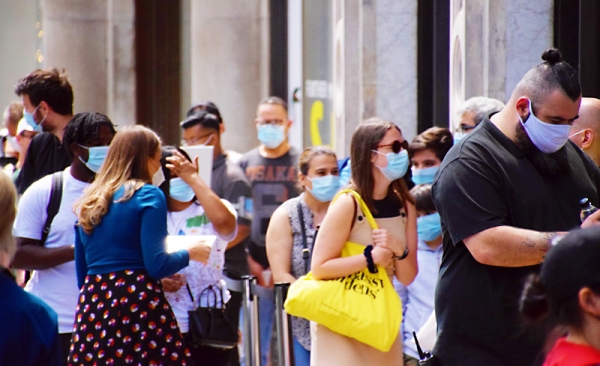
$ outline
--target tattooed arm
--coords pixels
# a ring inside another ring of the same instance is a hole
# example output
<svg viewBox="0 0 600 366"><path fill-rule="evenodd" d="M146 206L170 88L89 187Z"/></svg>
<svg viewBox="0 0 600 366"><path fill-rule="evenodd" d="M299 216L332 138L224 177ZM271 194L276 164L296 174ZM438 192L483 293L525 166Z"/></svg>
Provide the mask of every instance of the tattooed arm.
<svg viewBox="0 0 600 366"><path fill-rule="evenodd" d="M541 263L544 259L546 253L552 244L551 242L555 235L567 234L564 232L541 232L507 226L498 226L483 231L466 238L463 241L470 252L477 261L483 264L496 266L511 267L517 267L533 265ZM593 226L600 225L600 210L589 216L581 225L581 229Z"/></svg>
<svg viewBox="0 0 600 366"><path fill-rule="evenodd" d="M552 238L557 234L563 234L554 232L540 232L507 226L499 226L482 231L463 240L463 241L470 252L477 261L483 264L495 266L512 267L519 267L539 264L542 262L547 251L550 247Z"/></svg>

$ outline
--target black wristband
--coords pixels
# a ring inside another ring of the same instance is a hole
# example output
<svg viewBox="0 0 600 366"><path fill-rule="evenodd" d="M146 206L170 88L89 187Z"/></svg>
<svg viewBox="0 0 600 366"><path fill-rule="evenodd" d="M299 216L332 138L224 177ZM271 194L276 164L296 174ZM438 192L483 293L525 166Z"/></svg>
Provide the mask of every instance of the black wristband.
<svg viewBox="0 0 600 366"><path fill-rule="evenodd" d="M408 247L406 246L404 251L402 255L400 256L396 256L398 255L393 254L393 258L397 260L402 260L406 258L408 256L409 252Z"/></svg>
<svg viewBox="0 0 600 366"><path fill-rule="evenodd" d="M363 253L366 259L367 263L367 267L370 273L377 273L378 271L374 263L371 252L372 252L373 246L374 245L370 245L366 246Z"/></svg>

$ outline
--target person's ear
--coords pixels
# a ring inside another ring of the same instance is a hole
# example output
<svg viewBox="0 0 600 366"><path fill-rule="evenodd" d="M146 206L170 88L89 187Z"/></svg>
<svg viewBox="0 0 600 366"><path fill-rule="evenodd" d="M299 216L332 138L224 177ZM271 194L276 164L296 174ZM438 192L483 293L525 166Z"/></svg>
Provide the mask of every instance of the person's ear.
<svg viewBox="0 0 600 366"><path fill-rule="evenodd" d="M219 134L223 134L225 131L225 127L223 123L220 123L219 126Z"/></svg>
<svg viewBox="0 0 600 366"><path fill-rule="evenodd" d="M51 109L47 103L48 102L42 101L41 101L39 105L38 111L44 116L45 116L49 113Z"/></svg>
<svg viewBox="0 0 600 366"><path fill-rule="evenodd" d="M526 117L528 117L531 112L529 109L529 100L527 97L521 96L517 101L515 105L517 112L523 121L525 121Z"/></svg>
<svg viewBox="0 0 600 366"><path fill-rule="evenodd" d="M71 142L69 146L70 151L73 156L80 156L82 159L87 161L87 157L84 155L86 154L81 151L86 149L81 148L76 142Z"/></svg>
<svg viewBox="0 0 600 366"><path fill-rule="evenodd" d="M579 290L578 295L579 304L581 308L584 312L589 314L597 318L600 317L600 295L597 294L592 290L588 287L584 287Z"/></svg>
<svg viewBox="0 0 600 366"><path fill-rule="evenodd" d="M594 136L595 138L594 133L591 129L585 129L583 133L581 134L583 135L582 140L582 149L586 149L590 147L593 144Z"/></svg>

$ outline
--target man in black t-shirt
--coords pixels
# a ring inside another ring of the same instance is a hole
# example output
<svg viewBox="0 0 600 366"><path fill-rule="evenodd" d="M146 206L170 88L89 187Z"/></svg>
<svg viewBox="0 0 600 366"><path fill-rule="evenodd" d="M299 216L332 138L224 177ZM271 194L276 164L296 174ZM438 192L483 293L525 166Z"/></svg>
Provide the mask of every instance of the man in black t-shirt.
<svg viewBox="0 0 600 366"><path fill-rule="evenodd" d="M297 170L299 154L288 142L288 133L292 122L288 119L287 106L283 100L277 97L269 97L259 103L255 122L260 146L244 154L239 162L251 186L253 202L252 213L251 241L249 249L250 273L258 277L259 285L271 287L273 280L263 277L263 271L269 269L269 264L266 256L265 239L267 228L271 217L276 208L289 199L295 197L299 194L296 185L298 174ZM274 304L271 300L259 298L261 337L261 365L266 363L266 354L270 344Z"/></svg>
<svg viewBox="0 0 600 366"><path fill-rule="evenodd" d="M525 278L539 270L539 266L557 234L580 226L578 200L586 197L597 207L599 203L600 172L590 158L568 140L570 125L577 117L581 98L581 91L577 75L556 50L547 50L542 57L545 62L531 69L518 84L506 106L498 113L486 119L470 134L453 147L444 159L433 185L434 203L441 216L443 232L443 254L436 294L435 307L438 325L438 339L433 353L445 365L532 365L541 359L545 335L540 327L526 325L519 312L519 300ZM600 211L586 220L582 226L596 225L600 216Z"/></svg>
<svg viewBox="0 0 600 366"><path fill-rule="evenodd" d="M63 170L71 164L71 160L61 144L64 128L73 116L73 91L65 73L54 68L49 70L36 70L19 81L15 88L15 93L22 98L24 106L24 119L37 131L44 131L33 138L28 149L24 164L15 182L19 194L23 193L32 183L49 174Z"/></svg>

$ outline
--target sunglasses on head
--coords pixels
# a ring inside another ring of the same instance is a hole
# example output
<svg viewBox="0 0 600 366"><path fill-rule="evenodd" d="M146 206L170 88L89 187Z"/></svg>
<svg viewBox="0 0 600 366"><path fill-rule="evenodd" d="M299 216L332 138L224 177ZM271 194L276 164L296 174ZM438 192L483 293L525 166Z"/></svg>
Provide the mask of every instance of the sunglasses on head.
<svg viewBox="0 0 600 366"><path fill-rule="evenodd" d="M396 154L397 154L403 149L407 149L409 144L405 141L401 141L397 140L390 144L380 145L377 146L377 148L386 147L390 147L392 151Z"/></svg>

